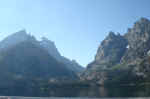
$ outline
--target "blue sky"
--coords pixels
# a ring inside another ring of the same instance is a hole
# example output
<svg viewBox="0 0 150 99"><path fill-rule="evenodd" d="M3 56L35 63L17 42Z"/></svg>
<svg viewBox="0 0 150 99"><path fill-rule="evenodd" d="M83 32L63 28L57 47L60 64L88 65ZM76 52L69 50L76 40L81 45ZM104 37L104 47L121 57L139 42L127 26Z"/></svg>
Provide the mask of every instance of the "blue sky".
<svg viewBox="0 0 150 99"><path fill-rule="evenodd" d="M124 34L128 28L132 26L135 21L141 17L145 17L150 19L150 5L149 7L150 1L148 0L0 0L0 40L9 35L13 33L22 29L25 29L32 34L39 38L42 36L44 36L53 41L54 41L58 49L62 55L68 57L68 58L78 60L76 61L85 66L93 60L100 42L106 37L109 31L120 32L118 33Z"/></svg>

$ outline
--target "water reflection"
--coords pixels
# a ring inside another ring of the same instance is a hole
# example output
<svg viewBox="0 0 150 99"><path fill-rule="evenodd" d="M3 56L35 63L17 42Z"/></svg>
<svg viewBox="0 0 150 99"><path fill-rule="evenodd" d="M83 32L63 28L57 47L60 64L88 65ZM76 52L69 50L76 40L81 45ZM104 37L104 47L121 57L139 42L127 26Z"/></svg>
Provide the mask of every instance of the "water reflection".
<svg viewBox="0 0 150 99"><path fill-rule="evenodd" d="M61 97L150 97L150 87L148 86L144 86L140 87L134 86L121 86L117 87L115 86L103 87L99 87L95 86L93 87L85 87L69 88L58 88L54 90L52 90L53 94L50 94L50 96Z"/></svg>
<svg viewBox="0 0 150 99"><path fill-rule="evenodd" d="M3 96L21 96L31 96L46 97L96 97L94 98L98 97L102 98L107 97L125 97L125 99L128 97L150 97L150 86L104 86L106 87L100 86L91 86L93 87L82 86L78 87L80 86L73 87L71 86L55 87L54 86L50 88L51 89L47 91L42 93L39 93L37 89L37 91L32 91L32 95L30 92L22 91L19 89L14 89L11 91L0 90L0 95ZM17 93L19 94L13 94L16 93ZM19 93L18 90L20 90Z"/></svg>

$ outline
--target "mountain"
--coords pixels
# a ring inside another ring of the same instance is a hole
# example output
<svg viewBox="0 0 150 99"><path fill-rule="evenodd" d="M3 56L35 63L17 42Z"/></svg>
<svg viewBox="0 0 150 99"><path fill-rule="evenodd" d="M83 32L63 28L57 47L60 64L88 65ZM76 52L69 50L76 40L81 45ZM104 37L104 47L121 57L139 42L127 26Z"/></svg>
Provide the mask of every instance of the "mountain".
<svg viewBox="0 0 150 99"><path fill-rule="evenodd" d="M22 96L39 96L44 94L42 88L44 87L48 88L45 85L57 84L57 83L62 84L63 84L64 81L73 81L78 79L77 75L72 71L67 68L65 64L59 62L46 51L45 49L41 48L41 47L37 41L30 40L26 40L26 41L21 42L5 50L0 51L0 86L1 92L0 90L1 95Z"/></svg>
<svg viewBox="0 0 150 99"><path fill-rule="evenodd" d="M59 62L53 57L44 49L43 49L38 45L37 41L27 40L22 42L21 42L7 49L0 52L1 57L0 58L0 70L1 70L0 74L3 75L6 73L9 74L14 77L32 78L46 79L57 78L63 78L67 77L71 79L75 77L76 77L75 73L71 71L63 64Z"/></svg>
<svg viewBox="0 0 150 99"><path fill-rule="evenodd" d="M15 33L9 36L2 41L0 43L0 65L1 75L5 75L5 73L10 74L9 76L19 77L26 78L26 77L29 78L29 77L34 78L43 78L47 79L56 78L65 78L72 79L77 78L76 74L66 66L67 65L63 63L58 61L54 56L54 54L49 54L50 50L48 51L42 46L41 47L41 42L37 41L35 37L28 34L27 34L25 30L21 30L21 31ZM48 46L52 49L56 47L55 46L51 46L52 44L51 44ZM56 49L52 50L51 51L54 53Z"/></svg>
<svg viewBox="0 0 150 99"><path fill-rule="evenodd" d="M122 60L123 61L130 62L134 63L132 62L136 60L139 58L145 57L147 54L148 50L150 50L150 42L149 44L150 40L150 21L148 19L142 18L136 22L135 23L133 27L133 28L128 29L128 31L125 35L124 37L128 40L128 45L129 47Z"/></svg>
<svg viewBox="0 0 150 99"><path fill-rule="evenodd" d="M27 34L25 30L22 30L7 37L7 38L0 42L0 91L0 95L6 96L7 95L16 96L20 95L25 96L43 96L48 95L48 93L51 88L51 87L55 88L59 86L63 87L63 84L66 83L73 82L79 79L77 75L73 70L69 69L67 65L57 60L55 56L59 54L54 44L50 44L45 47L50 47L51 50L48 50L41 45L41 41L36 40L34 36ZM57 52L56 54L49 54L52 53Z"/></svg>
<svg viewBox="0 0 150 99"><path fill-rule="evenodd" d="M84 71L84 70L83 66L79 65L75 60L70 60L63 56L61 56L61 55L57 49L54 43L54 42L51 41L44 37L43 37L41 41L40 40L40 45L46 50L48 51L50 55L56 58L57 60L58 61L66 65L68 69L71 69L69 70L73 71L77 73L80 73Z"/></svg>
<svg viewBox="0 0 150 99"><path fill-rule="evenodd" d="M136 84L143 83L147 81L149 81L148 75L150 75L149 70L150 72L150 53L150 26L150 22L149 20L145 18L141 18L141 19L134 23L133 27L128 29L127 33L123 34L125 35L116 34L112 32L110 32L108 36L104 39L99 47L94 61L88 65L86 70L85 71L81 76L81 80L94 82L95 83L103 85L106 84L132 84Z"/></svg>
<svg viewBox="0 0 150 99"><path fill-rule="evenodd" d="M85 69L75 61L74 60L72 61L63 56L61 56L61 55L57 49L54 43L54 42L51 41L44 37L43 37L41 41L37 41L36 43L38 44L39 42L39 45L43 48L48 51L48 53L58 61L67 66L67 68L74 72L79 73L83 71ZM29 34L26 34L28 33L24 30L20 30L22 31L19 31L5 38L5 39L0 42L0 50L5 50L19 43L27 40L31 40L35 41L36 39L35 37Z"/></svg>

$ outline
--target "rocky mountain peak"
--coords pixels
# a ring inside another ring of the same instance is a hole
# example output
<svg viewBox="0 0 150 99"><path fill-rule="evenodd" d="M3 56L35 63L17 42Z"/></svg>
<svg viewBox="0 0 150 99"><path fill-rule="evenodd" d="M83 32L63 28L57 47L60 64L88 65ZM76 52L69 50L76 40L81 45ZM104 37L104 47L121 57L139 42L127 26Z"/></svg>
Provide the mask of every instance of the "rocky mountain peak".
<svg viewBox="0 0 150 99"><path fill-rule="evenodd" d="M150 22L150 20L146 18L143 17L141 18L137 21L136 20L135 25L138 24L144 24L142 25L146 24L149 24Z"/></svg>
<svg viewBox="0 0 150 99"><path fill-rule="evenodd" d="M22 30L18 31L7 37L6 39L13 38L18 38L21 37L19 38L25 37L23 38L27 37L32 36L28 34L25 29Z"/></svg>
<svg viewBox="0 0 150 99"><path fill-rule="evenodd" d="M125 35L125 37L128 41L128 46L130 46L124 56L122 60L128 61L128 63L130 59L131 62L137 58L141 58L145 56L150 49L150 43L149 45L150 39L150 22L149 20L145 18L142 18L136 22L135 23L132 28L130 28L128 32Z"/></svg>
<svg viewBox="0 0 150 99"><path fill-rule="evenodd" d="M40 38L42 39L41 42L42 45L43 43L46 47L46 44L48 46L55 47L53 48L57 49L54 42L45 37Z"/></svg>
<svg viewBox="0 0 150 99"><path fill-rule="evenodd" d="M49 40L48 38L44 37L40 38L43 40L41 41L48 42L54 43L54 42Z"/></svg>
<svg viewBox="0 0 150 99"><path fill-rule="evenodd" d="M21 30L15 33L16 34L22 34L27 35L27 31L24 29Z"/></svg>
<svg viewBox="0 0 150 99"><path fill-rule="evenodd" d="M125 36L128 40L130 44L130 42L134 42L139 41L136 39L139 39L141 41L146 42L146 39L147 41L150 37L149 34L150 36L150 21L149 20L145 18L141 18L141 19L135 22L132 29L131 27L128 32L128 33L125 34Z"/></svg>
<svg viewBox="0 0 150 99"><path fill-rule="evenodd" d="M102 41L101 45L104 45L102 44L106 45L107 43L114 42L115 41L123 38L123 36L122 36L118 33L119 34L115 34L115 33L111 31L112 32L109 32L108 36Z"/></svg>
<svg viewBox="0 0 150 99"><path fill-rule="evenodd" d="M108 37L112 38L116 36L116 34L114 32L110 31L107 37Z"/></svg>
<svg viewBox="0 0 150 99"><path fill-rule="evenodd" d="M19 31L15 33L14 33L6 38L0 42L0 48L3 49L13 46L17 44L26 40L35 41L36 40L35 37L27 33L26 30L21 30Z"/></svg>
<svg viewBox="0 0 150 99"><path fill-rule="evenodd" d="M142 33L150 30L149 26L150 28L150 21L149 20L145 18L142 18L140 19L134 23L134 25L131 32L138 33Z"/></svg>
<svg viewBox="0 0 150 99"><path fill-rule="evenodd" d="M122 57L124 52L125 52L127 44L127 42L125 38L119 34L116 35L114 32L110 32L106 38L106 39L103 40L98 49L97 53L95 57L94 64L100 67L101 68L105 68L109 67L107 63L108 63L112 64L110 65L115 64L120 62L120 58ZM89 67L92 65L87 66ZM92 64L93 66L93 63Z"/></svg>

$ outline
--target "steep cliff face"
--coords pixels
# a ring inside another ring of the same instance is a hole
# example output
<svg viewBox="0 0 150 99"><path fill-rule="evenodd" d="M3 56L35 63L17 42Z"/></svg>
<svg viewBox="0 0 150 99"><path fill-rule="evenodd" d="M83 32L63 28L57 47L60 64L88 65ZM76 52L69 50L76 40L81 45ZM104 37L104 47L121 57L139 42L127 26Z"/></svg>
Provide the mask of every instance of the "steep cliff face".
<svg viewBox="0 0 150 99"><path fill-rule="evenodd" d="M87 69L83 74L82 79L90 80L92 81L93 80L98 83L101 84L103 84L111 82L115 82L132 83L136 83L134 80L136 79L137 82L145 77L150 74L146 72L149 71L150 71L150 67L149 69L150 63L150 58L148 58L150 53L150 27L150 22L148 19L142 18L136 22L135 23L133 27L133 28L128 29L128 31L125 35L121 36L122 35L116 35L112 32L110 32L108 36L102 42L99 48L98 49L95 59L92 63L89 64Z"/></svg>
<svg viewBox="0 0 150 99"><path fill-rule="evenodd" d="M109 75L110 77L110 69L115 68L113 67L120 63L122 57L127 49L126 47L127 45L127 41L124 37L119 34L116 35L115 33L111 32L110 32L108 36L103 40L99 48L98 49L97 53L95 57L95 60L91 63L88 65L87 69L83 74L83 79L85 78L87 80L93 81L95 82L99 82L97 83L102 84L106 81L105 80L109 79L108 76Z"/></svg>
<svg viewBox="0 0 150 99"><path fill-rule="evenodd" d="M96 66L97 64L98 66L99 67L103 69L105 69L111 67L116 64L119 63L121 58L126 50L127 42L125 38L119 34L116 35L115 33L111 32L109 34L104 41L103 40L99 48L98 49L97 54L96 54L94 63L91 64ZM91 65L87 66L90 67L91 67Z"/></svg>
<svg viewBox="0 0 150 99"><path fill-rule="evenodd" d="M126 35L125 33L125 37L128 41L128 45L129 47L122 60L126 61L131 62L138 58L141 58L146 56L148 51L150 48L150 42L149 44L150 40L150 21L148 19L142 18L138 21L134 23L136 24L134 24L133 28L129 29L127 33Z"/></svg>
<svg viewBox="0 0 150 99"><path fill-rule="evenodd" d="M141 18L141 19L134 23L134 24L133 28L128 29L128 31L124 36L128 41L128 46L129 46L127 51L126 51L124 56L122 57L121 61L122 63L126 63L129 66L134 66L133 71L136 75L141 76L144 78L148 75L150 74L145 71L150 71L149 66L150 66L149 62L149 58L150 52L149 54L150 46L150 22L149 20L145 18Z"/></svg>

